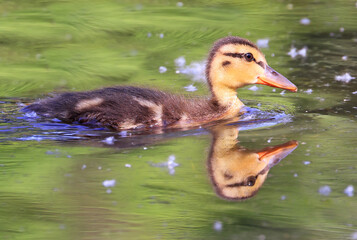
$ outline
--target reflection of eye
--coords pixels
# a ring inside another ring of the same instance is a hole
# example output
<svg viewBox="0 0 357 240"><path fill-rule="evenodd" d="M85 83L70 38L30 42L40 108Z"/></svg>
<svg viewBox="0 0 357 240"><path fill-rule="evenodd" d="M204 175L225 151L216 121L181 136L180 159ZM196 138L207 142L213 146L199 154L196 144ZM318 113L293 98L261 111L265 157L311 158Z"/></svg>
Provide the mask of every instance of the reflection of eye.
<svg viewBox="0 0 357 240"><path fill-rule="evenodd" d="M254 186L254 185L256 181L256 177L255 176L252 176L248 177L248 178L246 182L246 185L249 186Z"/></svg>

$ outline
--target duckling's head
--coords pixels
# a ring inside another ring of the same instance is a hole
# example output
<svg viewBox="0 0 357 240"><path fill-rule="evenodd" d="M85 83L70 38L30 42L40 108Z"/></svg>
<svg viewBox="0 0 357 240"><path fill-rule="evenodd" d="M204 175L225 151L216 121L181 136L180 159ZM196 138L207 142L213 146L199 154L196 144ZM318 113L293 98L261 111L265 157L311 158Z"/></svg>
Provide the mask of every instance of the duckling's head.
<svg viewBox="0 0 357 240"><path fill-rule="evenodd" d="M263 53L259 50L257 46L248 40L238 37L230 36L221 39L216 42L210 52L207 63L206 70L206 76L212 92L215 94L222 90L227 91L227 89L234 90L249 84L263 84L296 92L298 88L282 75L277 72L268 65Z"/></svg>

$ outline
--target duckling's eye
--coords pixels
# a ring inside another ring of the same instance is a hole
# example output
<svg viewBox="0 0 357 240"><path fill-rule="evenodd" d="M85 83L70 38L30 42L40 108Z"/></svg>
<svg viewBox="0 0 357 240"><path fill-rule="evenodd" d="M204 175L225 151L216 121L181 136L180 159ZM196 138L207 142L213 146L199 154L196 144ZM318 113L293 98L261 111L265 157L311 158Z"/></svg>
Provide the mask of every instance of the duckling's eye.
<svg viewBox="0 0 357 240"><path fill-rule="evenodd" d="M250 61L254 60L253 54L251 53L246 53L245 55L244 53L245 60L249 62L252 62Z"/></svg>
<svg viewBox="0 0 357 240"><path fill-rule="evenodd" d="M255 176L252 176L248 177L248 178L246 182L246 185L249 186L254 186L254 185L256 181L256 177Z"/></svg>

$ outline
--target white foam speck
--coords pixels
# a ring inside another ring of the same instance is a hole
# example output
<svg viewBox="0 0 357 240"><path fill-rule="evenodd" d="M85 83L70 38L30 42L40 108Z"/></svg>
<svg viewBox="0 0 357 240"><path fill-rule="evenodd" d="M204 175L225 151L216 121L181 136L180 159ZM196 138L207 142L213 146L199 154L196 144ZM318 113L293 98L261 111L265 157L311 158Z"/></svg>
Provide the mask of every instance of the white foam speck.
<svg viewBox="0 0 357 240"><path fill-rule="evenodd" d="M309 25L311 23L310 19L306 18L302 18L300 21L300 24L307 25Z"/></svg>
<svg viewBox="0 0 357 240"><path fill-rule="evenodd" d="M286 196L284 195L282 195L281 198L281 200L286 200Z"/></svg>
<svg viewBox="0 0 357 240"><path fill-rule="evenodd" d="M98 170L101 170L103 168L100 166L99 165Z"/></svg>
<svg viewBox="0 0 357 240"><path fill-rule="evenodd" d="M296 173L294 173L294 177L298 177L298 174Z"/></svg>
<svg viewBox="0 0 357 240"><path fill-rule="evenodd" d="M357 95L357 91L355 91L351 93L355 95L356 93Z"/></svg>
<svg viewBox="0 0 357 240"><path fill-rule="evenodd" d="M175 167L176 167L180 165L175 162L176 159L175 155L170 155L168 158L167 164L169 171L169 172L172 176L175 172Z"/></svg>
<svg viewBox="0 0 357 240"><path fill-rule="evenodd" d="M267 141L269 144L273 138L274 137L270 137Z"/></svg>
<svg viewBox="0 0 357 240"><path fill-rule="evenodd" d="M110 136L112 137L107 137L106 139L101 142L103 142L109 145L113 145L115 140L114 136Z"/></svg>
<svg viewBox="0 0 357 240"><path fill-rule="evenodd" d="M293 4L289 3L291 4L287 4L287 8L288 10L292 10L293 8Z"/></svg>
<svg viewBox="0 0 357 240"><path fill-rule="evenodd" d="M341 81L345 83L349 83L352 79L355 79L355 77L353 77L348 73L344 73L346 74L340 75L335 76L335 80L337 81Z"/></svg>
<svg viewBox="0 0 357 240"><path fill-rule="evenodd" d="M106 191L108 194L112 193L112 190L108 188Z"/></svg>
<svg viewBox="0 0 357 240"><path fill-rule="evenodd" d="M326 196L330 195L331 191L331 190L330 186L326 185L321 187L320 187L318 191L320 195Z"/></svg>
<svg viewBox="0 0 357 240"><path fill-rule="evenodd" d="M298 55L296 50L298 49L294 48L291 48L289 52L287 54L291 56L293 58L294 58Z"/></svg>
<svg viewBox="0 0 357 240"><path fill-rule="evenodd" d="M201 82L206 82L205 79L205 61L200 61L192 62L188 65L186 65L186 61L184 57L182 56L175 59L176 71L176 73L187 75L191 80Z"/></svg>
<svg viewBox="0 0 357 240"><path fill-rule="evenodd" d="M342 56L342 60L345 61L347 61L348 60L348 56Z"/></svg>
<svg viewBox="0 0 357 240"><path fill-rule="evenodd" d="M310 94L314 91L311 89L307 89L307 90L303 92L309 94Z"/></svg>
<svg viewBox="0 0 357 240"><path fill-rule="evenodd" d="M300 56L305 57L307 56L307 49L309 49L305 46L306 47L301 48L303 49L297 50L298 49L294 47L293 46L287 54L291 56L293 58L294 58L300 55Z"/></svg>
<svg viewBox="0 0 357 240"><path fill-rule="evenodd" d="M248 90L255 91L259 90L259 88L258 87L254 85L255 86L253 86L249 88L248 89Z"/></svg>
<svg viewBox="0 0 357 240"><path fill-rule="evenodd" d="M108 188L109 187L114 187L116 183L116 180L114 179L110 180L106 180L102 182L102 184L103 186Z"/></svg>
<svg viewBox="0 0 357 240"><path fill-rule="evenodd" d="M351 239L353 240L357 240L357 232L355 232L351 234ZM357 1L356 3L356 9L357 7Z"/></svg>
<svg viewBox="0 0 357 240"><path fill-rule="evenodd" d="M162 33L160 33L159 36L161 39L164 38L164 34Z"/></svg>
<svg viewBox="0 0 357 240"><path fill-rule="evenodd" d="M147 150L147 147L143 147L144 150Z"/></svg>
<svg viewBox="0 0 357 240"><path fill-rule="evenodd" d="M268 43L269 45L269 39L258 39L256 44L258 44L256 45L260 48L267 48L269 47Z"/></svg>
<svg viewBox="0 0 357 240"><path fill-rule="evenodd" d="M272 92L276 92L276 91L275 87L273 90L272 88Z"/></svg>
<svg viewBox="0 0 357 240"><path fill-rule="evenodd" d="M175 174L175 167L179 166L179 164L175 162L176 158L175 155L170 155L167 160L168 161L161 163L159 163L155 164L157 163L151 164L151 165L155 167L167 167L169 171L170 176Z"/></svg>
<svg viewBox="0 0 357 240"><path fill-rule="evenodd" d="M342 27L338 30L340 30L340 32L344 32L344 28Z"/></svg>
<svg viewBox="0 0 357 240"><path fill-rule="evenodd" d="M185 57L184 56L180 56L182 57L179 57L174 61L176 66L182 68L180 67L184 67L186 63Z"/></svg>
<svg viewBox="0 0 357 240"><path fill-rule="evenodd" d="M189 85L184 87L186 91L191 92L197 91L197 87L196 87L192 84Z"/></svg>
<svg viewBox="0 0 357 240"><path fill-rule="evenodd" d="M354 195L354 189L353 185L351 185L347 186L344 190L344 193L349 197L353 197Z"/></svg>
<svg viewBox="0 0 357 240"><path fill-rule="evenodd" d="M298 54L299 55L303 57L306 57L307 55L307 47L304 47L297 52Z"/></svg>
<svg viewBox="0 0 357 240"><path fill-rule="evenodd" d="M159 69L160 74L161 73L165 73L167 70L168 69L164 66L160 66Z"/></svg>
<svg viewBox="0 0 357 240"><path fill-rule="evenodd" d="M312 163L309 161L304 161L303 163L304 165L308 165Z"/></svg>
<svg viewBox="0 0 357 240"><path fill-rule="evenodd" d="M223 227L223 223L220 221L215 221L213 227L214 230L217 231L222 231Z"/></svg>
<svg viewBox="0 0 357 240"><path fill-rule="evenodd" d="M84 163L81 168L83 170L87 168L85 167L87 167Z"/></svg>
<svg viewBox="0 0 357 240"><path fill-rule="evenodd" d="M152 33L148 32L150 33L147 33L147 37L149 38L152 37Z"/></svg>
<svg viewBox="0 0 357 240"><path fill-rule="evenodd" d="M183 3L181 2L177 2L176 6L177 4L177 7L183 7Z"/></svg>
<svg viewBox="0 0 357 240"><path fill-rule="evenodd" d="M285 92L287 91L284 90L280 92L280 95L285 95Z"/></svg>
<svg viewBox="0 0 357 240"><path fill-rule="evenodd" d="M125 164L125 167L130 168L132 167L131 164Z"/></svg>
<svg viewBox="0 0 357 240"><path fill-rule="evenodd" d="M31 112L27 112L23 115L26 117L31 118L37 118L37 116L36 112L32 111Z"/></svg>
<svg viewBox="0 0 357 240"><path fill-rule="evenodd" d="M122 137L128 136L127 135L127 131L122 131L118 133L120 134L119 135Z"/></svg>

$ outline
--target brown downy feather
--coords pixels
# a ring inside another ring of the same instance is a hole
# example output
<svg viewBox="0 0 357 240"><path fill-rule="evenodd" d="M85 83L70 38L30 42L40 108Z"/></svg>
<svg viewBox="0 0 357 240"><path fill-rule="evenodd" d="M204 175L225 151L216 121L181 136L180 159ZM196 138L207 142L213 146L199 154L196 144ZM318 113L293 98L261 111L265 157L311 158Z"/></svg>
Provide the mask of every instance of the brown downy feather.
<svg viewBox="0 0 357 240"><path fill-rule="evenodd" d="M218 117L225 109L214 102L206 99L186 99L182 96L169 94L164 92L149 89L133 87L112 87L92 91L84 92L63 93L52 98L41 100L26 107L22 110L27 111L33 111L42 116L53 118L58 118L64 122L71 123L75 122L83 124L97 125L117 130L144 127L178 127L199 122L205 122Z"/></svg>

